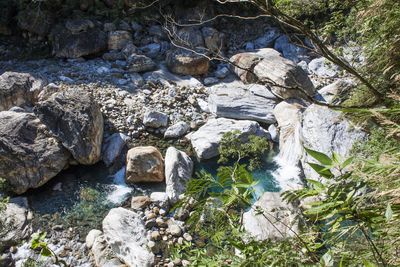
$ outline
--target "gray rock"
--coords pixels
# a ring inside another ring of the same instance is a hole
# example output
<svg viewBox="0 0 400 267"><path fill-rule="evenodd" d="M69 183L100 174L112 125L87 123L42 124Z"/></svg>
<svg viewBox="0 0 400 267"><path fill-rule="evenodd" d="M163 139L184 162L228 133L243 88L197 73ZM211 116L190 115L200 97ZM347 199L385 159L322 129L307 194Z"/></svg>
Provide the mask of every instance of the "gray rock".
<svg viewBox="0 0 400 267"><path fill-rule="evenodd" d="M348 93L349 93L350 89L355 87L356 83L351 79L339 79L333 83L324 87L317 92L320 94L321 99L318 100L334 104L340 104Z"/></svg>
<svg viewBox="0 0 400 267"><path fill-rule="evenodd" d="M185 134L189 129L189 125L186 123L182 121L181 121L167 128L166 132L164 133L164 137L167 138L177 138Z"/></svg>
<svg viewBox="0 0 400 267"><path fill-rule="evenodd" d="M151 203L151 199L149 197L145 196L135 196L137 197L132 197L131 202L131 209L136 210L144 209L145 208Z"/></svg>
<svg viewBox="0 0 400 267"><path fill-rule="evenodd" d="M177 49L179 50L171 50L167 53L166 62L168 69L172 72L179 75L198 75L203 74L207 72L209 68L209 59L201 55L198 55L191 52Z"/></svg>
<svg viewBox="0 0 400 267"><path fill-rule="evenodd" d="M115 258L111 257L114 256L114 252L112 251L110 247L107 243L103 234L100 234L94 241L91 250L96 266L109 267L118 267L122 265L121 261Z"/></svg>
<svg viewBox="0 0 400 267"><path fill-rule="evenodd" d="M204 40L205 45L210 51L219 53L225 49L225 35L219 32L215 29L210 27L203 27L202 29L202 33Z"/></svg>
<svg viewBox="0 0 400 267"><path fill-rule="evenodd" d="M45 81L39 78L35 77L30 74L26 73L8 72L4 72L0 77L0 111L7 110L14 106L17 106L27 102L33 102L35 101L45 85Z"/></svg>
<svg viewBox="0 0 400 267"><path fill-rule="evenodd" d="M212 85L218 83L219 81L217 78L213 77L207 77L208 78L205 78L203 83L205 83L203 84L207 86Z"/></svg>
<svg viewBox="0 0 400 267"><path fill-rule="evenodd" d="M279 133L275 125L274 124L270 124L268 128L268 132L270 133L271 139L274 142L278 143L279 141Z"/></svg>
<svg viewBox="0 0 400 267"><path fill-rule="evenodd" d="M102 159L106 166L110 166L120 154L122 150L125 145L130 139L126 134L120 133L115 133L110 136L106 138L104 144L102 148Z"/></svg>
<svg viewBox="0 0 400 267"><path fill-rule="evenodd" d="M86 31L87 29L92 28L94 27L94 23L91 21L87 19L70 19L65 23L65 27L72 33L75 34Z"/></svg>
<svg viewBox="0 0 400 267"><path fill-rule="evenodd" d="M102 57L104 60L109 61L125 60L125 57L123 53L119 51L109 51L111 52L104 53Z"/></svg>
<svg viewBox="0 0 400 267"><path fill-rule="evenodd" d="M151 36L154 36L160 39L161 40L168 40L168 36L166 32L165 31L162 26L158 25L154 25L149 27L148 31Z"/></svg>
<svg viewBox="0 0 400 267"><path fill-rule="evenodd" d="M254 50L255 46L254 43L250 42L247 42L245 48L246 51L250 51Z"/></svg>
<svg viewBox="0 0 400 267"><path fill-rule="evenodd" d="M180 151L173 147L168 147L165 157L165 170L166 188L166 192L172 205L176 204L179 200L179 195L183 193L186 189L186 183L192 179L193 167L193 162L189 156L185 152Z"/></svg>
<svg viewBox="0 0 400 267"><path fill-rule="evenodd" d="M88 249L90 249L92 248L95 241L97 237L101 236L102 234L102 232L101 231L96 229L92 229L87 235L85 240L85 244Z"/></svg>
<svg viewBox="0 0 400 267"><path fill-rule="evenodd" d="M108 37L108 49L111 50L120 50L124 48L128 43L132 43L133 41L131 33L127 31L120 30L118 31L113 31L109 32Z"/></svg>
<svg viewBox="0 0 400 267"><path fill-rule="evenodd" d="M143 28L141 25L134 21L133 22L132 20L131 25L132 30L136 31L134 32L141 31Z"/></svg>
<svg viewBox="0 0 400 267"><path fill-rule="evenodd" d="M341 112L332 110L326 107L312 104L304 112L302 120L302 133L304 146L331 156L331 150L345 158L348 154L356 141L365 137L364 133L359 130L349 123L350 122L343 118ZM316 162L313 158L306 153L302 158L302 164L304 169L304 173L307 178L314 179L319 178L319 175L305 162Z"/></svg>
<svg viewBox="0 0 400 267"><path fill-rule="evenodd" d="M160 53L161 45L157 43L153 43L140 47L139 48L145 55L151 58L157 58Z"/></svg>
<svg viewBox="0 0 400 267"><path fill-rule="evenodd" d="M85 91L78 89L71 89L66 91L62 91L54 94L47 100L39 103L35 106L34 111L42 123L46 125L47 129L62 143L64 147L68 149L76 160L81 164L90 165L100 161L103 132L103 118L99 106L90 94Z"/></svg>
<svg viewBox="0 0 400 267"><path fill-rule="evenodd" d="M162 182L164 179L164 164L163 159L161 154L155 147L149 146L138 146L140 147L135 147L129 150L127 154L127 161L125 177L125 183L151 182Z"/></svg>
<svg viewBox="0 0 400 267"><path fill-rule="evenodd" d="M270 81L269 85L274 93L285 99L290 98L302 98L306 95L313 97L315 93L315 89L311 81L301 67L298 66L291 61L280 56L277 51L267 48L256 54L249 53L239 54L232 57L231 60L242 66L251 68L253 66L253 71L256 77L252 74L242 70L235 68L236 74L245 82ZM250 65L249 60L252 62Z"/></svg>
<svg viewBox="0 0 400 267"><path fill-rule="evenodd" d="M201 31L193 27L183 27L182 29L178 30L175 36L174 35L175 39L174 41L179 45L193 49L200 49L205 47L204 39Z"/></svg>
<svg viewBox="0 0 400 267"><path fill-rule="evenodd" d="M296 218L296 211L292 205L288 204L281 200L280 193L270 192L265 192L258 201L253 204L253 208L259 207L266 212L263 214L269 219L267 219L262 215L258 215L256 210L252 209L244 213L243 218L243 226L256 240L260 241L268 239L282 239L296 236L294 234L286 225L290 226L294 232L298 232L298 221Z"/></svg>
<svg viewBox="0 0 400 267"><path fill-rule="evenodd" d="M246 90L241 87L235 87L228 85L221 85L219 86L215 86L210 89L210 94L208 100L208 104L210 112L220 117L239 119L256 120L254 121L263 122L269 124L276 122L273 112L274 107L277 103L275 100L257 96Z"/></svg>
<svg viewBox="0 0 400 267"><path fill-rule="evenodd" d="M274 45L274 49L281 52L285 58L286 58L297 63L307 58L306 56L307 52L306 48L299 47L291 43L291 41L287 35L283 35L277 39L276 40Z"/></svg>
<svg viewBox="0 0 400 267"><path fill-rule="evenodd" d="M51 135L37 117L30 113L4 111L0 113L0 177L9 181L16 193L20 194L31 188L36 188L42 185L56 175L66 166L71 155L59 142L58 140Z"/></svg>
<svg viewBox="0 0 400 267"><path fill-rule="evenodd" d="M146 229L140 215L132 211L122 208L115 208L110 210L110 211L103 221L103 228L104 236L107 242L111 247L116 256L123 261L126 265L134 267L150 267L154 262L154 254L147 249Z"/></svg>
<svg viewBox="0 0 400 267"><path fill-rule="evenodd" d="M165 114L161 112L151 110L147 110L144 115L143 120L143 124L147 127L158 128L162 127L166 127L168 124L168 116Z"/></svg>
<svg viewBox="0 0 400 267"><path fill-rule="evenodd" d="M220 79L222 79L226 77L230 72L228 68L227 67L223 67L221 68L216 71L215 72L215 76Z"/></svg>
<svg viewBox="0 0 400 267"><path fill-rule="evenodd" d="M169 199L167 193L163 192L153 192L152 194L151 192L150 198L152 202L161 208L166 209L168 209L169 205Z"/></svg>
<svg viewBox="0 0 400 267"><path fill-rule="evenodd" d="M181 236L182 232L182 229L176 224L173 224L169 225L168 229L171 234L176 237L177 237Z"/></svg>
<svg viewBox="0 0 400 267"><path fill-rule="evenodd" d="M18 197L10 199L6 206L5 213L1 215L3 219L4 217L4 221L6 229L2 229L2 234L5 235L0 238L0 250L5 247L15 245L30 234L31 228L29 224L32 217L28 209L28 201L26 197Z"/></svg>
<svg viewBox="0 0 400 267"><path fill-rule="evenodd" d="M281 31L277 28L268 28L267 32L265 34L254 41L254 48L258 49L261 48L272 48L276 39L281 35Z"/></svg>
<svg viewBox="0 0 400 267"><path fill-rule="evenodd" d="M151 58L148 57L143 55L139 55L133 54L127 59L126 68L128 71L135 72L146 72L155 69L156 65Z"/></svg>
<svg viewBox="0 0 400 267"><path fill-rule="evenodd" d="M308 69L310 72L322 77L333 78L339 77L338 76L338 72L342 69L324 58L320 57L312 60L311 61L308 65Z"/></svg>
<svg viewBox="0 0 400 267"><path fill-rule="evenodd" d="M70 33L68 30L54 31L52 35L53 37L52 45L54 54L58 57L63 58L77 58L88 55L94 54L102 51L107 48L107 35L102 31L96 28L94 28L86 31L75 34Z"/></svg>
<svg viewBox="0 0 400 267"><path fill-rule="evenodd" d="M247 141L249 135L255 135L260 127L258 123L253 121L243 120L237 120L222 118L216 119L210 119L206 124L201 127L195 132L191 133L185 136L190 140L195 151L197 156L201 159L209 159L218 155L219 153L218 149L220 140L225 133L233 131L238 130L242 133L241 137L243 142Z"/></svg>

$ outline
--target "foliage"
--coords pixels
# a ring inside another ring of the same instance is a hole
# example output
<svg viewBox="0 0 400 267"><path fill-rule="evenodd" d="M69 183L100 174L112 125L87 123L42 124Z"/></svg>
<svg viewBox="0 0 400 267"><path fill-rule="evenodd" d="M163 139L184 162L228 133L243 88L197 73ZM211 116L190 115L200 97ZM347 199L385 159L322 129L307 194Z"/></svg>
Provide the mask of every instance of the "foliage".
<svg viewBox="0 0 400 267"><path fill-rule="evenodd" d="M9 197L5 197L7 198L0 198L0 239L6 236L11 229L10 230L10 225L12 225L12 222L8 221L7 220L5 217L5 213L7 208L7 204L9 201ZM1 247L1 242L0 244L0 249Z"/></svg>
<svg viewBox="0 0 400 267"><path fill-rule="evenodd" d="M45 240L47 233L39 234L41 233L37 232L33 234L32 234L31 238L32 238L31 244L31 248L34 249L40 249L40 254L44 257L53 257L55 261L55 264L66 267L68 266L64 260L59 259L55 252L48 246Z"/></svg>

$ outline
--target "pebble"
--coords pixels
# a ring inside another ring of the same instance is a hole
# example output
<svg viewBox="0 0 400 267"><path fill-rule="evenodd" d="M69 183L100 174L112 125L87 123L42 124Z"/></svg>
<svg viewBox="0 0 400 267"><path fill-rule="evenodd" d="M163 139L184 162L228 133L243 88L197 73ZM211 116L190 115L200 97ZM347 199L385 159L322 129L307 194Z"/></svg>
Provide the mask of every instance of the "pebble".
<svg viewBox="0 0 400 267"><path fill-rule="evenodd" d="M186 241L191 242L193 240L192 236L188 233L184 233L183 236L183 237Z"/></svg>
<svg viewBox="0 0 400 267"><path fill-rule="evenodd" d="M152 231L151 234L151 239L155 241L159 241L161 238L160 232L158 231Z"/></svg>
<svg viewBox="0 0 400 267"><path fill-rule="evenodd" d="M182 233L182 229L177 225L174 224L170 226L169 229L170 233L174 236L175 236L179 237Z"/></svg>

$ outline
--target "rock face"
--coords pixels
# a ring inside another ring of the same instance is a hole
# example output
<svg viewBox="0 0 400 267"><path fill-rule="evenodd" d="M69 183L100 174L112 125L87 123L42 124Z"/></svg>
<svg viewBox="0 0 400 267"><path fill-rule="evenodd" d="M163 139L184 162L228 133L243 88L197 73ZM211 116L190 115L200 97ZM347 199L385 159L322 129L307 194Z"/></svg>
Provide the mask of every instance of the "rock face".
<svg viewBox="0 0 400 267"><path fill-rule="evenodd" d="M53 51L56 57L65 58L76 58L100 52L107 48L107 35L102 31L96 28L74 34L66 30L61 31L53 34L54 38L52 43L53 47Z"/></svg>
<svg viewBox="0 0 400 267"><path fill-rule="evenodd" d="M0 238L0 251L2 248L2 246L9 246L13 245L17 243L28 236L30 232L29 222L32 216L28 210L28 202L27 198L23 197L18 197L16 198L12 198L6 206L5 214L3 215L5 219L5 226L10 228L3 229L1 230L6 230L6 235Z"/></svg>
<svg viewBox="0 0 400 267"><path fill-rule="evenodd" d="M43 124L33 114L20 112L4 111L0 113L0 176L10 182L15 192L20 194L31 188L36 188L42 185L57 174L67 165L70 154L54 137L50 135Z"/></svg>
<svg viewBox="0 0 400 267"><path fill-rule="evenodd" d="M120 133L115 133L107 138L106 139L104 145L102 149L102 158L106 166L110 166L114 161L120 154L127 141L130 139L127 135Z"/></svg>
<svg viewBox="0 0 400 267"><path fill-rule="evenodd" d="M156 148L151 146L145 147L136 147L129 150L127 154L127 162L125 178L126 183L151 182L162 182L164 179L164 164L162 156L160 152Z"/></svg>
<svg viewBox="0 0 400 267"><path fill-rule="evenodd" d="M290 98L303 98L307 95L313 97L315 93L315 89L311 81L302 68L298 66L293 62L280 56L278 52L269 48L265 48L256 53L243 53L235 55L231 58L231 61L244 68L252 70L254 74L246 70L241 69L237 67L234 70L241 80L247 83L252 83L262 81L269 81L269 85L274 93L285 99Z"/></svg>
<svg viewBox="0 0 400 267"><path fill-rule="evenodd" d="M247 141L248 135L256 135L260 128L259 124L257 122L245 120L235 120L223 118L216 119L210 119L206 124L201 127L195 132L191 133L186 136L191 142L194 149L197 155L201 159L209 159L219 154L218 148L220 140L224 134L231 131L238 130L242 133L242 138L243 142Z"/></svg>
<svg viewBox="0 0 400 267"><path fill-rule="evenodd" d="M5 72L0 77L0 111L8 110L11 107L20 105L26 102L34 102L46 83L41 79L36 78L31 75L27 73Z"/></svg>
<svg viewBox="0 0 400 267"><path fill-rule="evenodd" d="M198 55L188 52L177 50L172 50L167 53L166 62L167 66L170 71L176 74L183 75L196 75L203 74L207 72L209 68L209 61L206 57Z"/></svg>
<svg viewBox="0 0 400 267"><path fill-rule="evenodd" d="M270 192L265 192L258 201L253 204L253 208L257 206L268 212L263 213L268 217L268 221L263 215L255 215L258 213L252 209L243 215L243 224L245 229L258 241L269 239L277 239L293 237L294 233L289 230L285 225L289 225L296 233L298 230L298 223L295 218L295 214L292 214L295 210L292 205L287 204L281 200L280 193Z"/></svg>
<svg viewBox="0 0 400 267"><path fill-rule="evenodd" d="M277 122L273 114L273 110L277 102L276 98L269 99L264 97L258 96L249 91L239 87L236 87L223 85L221 86L215 86L211 88L208 101L210 112L220 117L238 119L253 120L270 124Z"/></svg>
<svg viewBox="0 0 400 267"><path fill-rule="evenodd" d="M166 188L166 192L169 198L171 203L176 203L180 194L184 193L186 189L185 184L192 178L193 168L193 162L187 154L173 147L168 147L165 158L165 170Z"/></svg>
<svg viewBox="0 0 400 267"><path fill-rule="evenodd" d="M154 254L149 251L146 247L147 240L146 237L146 230L141 216L134 212L123 208L115 208L110 210L110 211L103 221L103 228L104 236L107 242L111 247L116 256L120 259L127 265L133 267L150 267L154 262Z"/></svg>
<svg viewBox="0 0 400 267"><path fill-rule="evenodd" d="M98 105L88 93L82 90L74 89L53 94L48 100L38 103L34 109L39 118L57 139L62 143L64 147L68 149L76 160L81 164L90 165L100 161L101 148L103 133L103 119L102 114Z"/></svg>
<svg viewBox="0 0 400 267"><path fill-rule="evenodd" d="M325 107L312 104L304 111L302 122L302 133L304 146L331 156L331 149L336 153L340 154L341 156L346 157L356 141L364 137L364 134L360 131L356 129L346 120L341 117L343 113ZM315 162L309 155L303 155L302 162L306 178L316 179L318 176L316 172L312 170L306 162Z"/></svg>

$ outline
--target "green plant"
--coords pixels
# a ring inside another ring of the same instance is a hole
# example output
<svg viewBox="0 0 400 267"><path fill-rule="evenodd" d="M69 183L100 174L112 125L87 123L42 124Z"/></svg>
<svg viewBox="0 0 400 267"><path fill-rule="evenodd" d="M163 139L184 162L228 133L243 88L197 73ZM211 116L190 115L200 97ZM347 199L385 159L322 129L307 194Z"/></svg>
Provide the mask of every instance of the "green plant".
<svg viewBox="0 0 400 267"><path fill-rule="evenodd" d="M57 255L47 244L45 240L47 233L39 234L41 233L37 232L33 234L32 234L31 238L32 238L31 244L31 248L34 249L40 249L40 254L44 257L53 257L56 265L67 267L67 263L63 260L59 259Z"/></svg>

